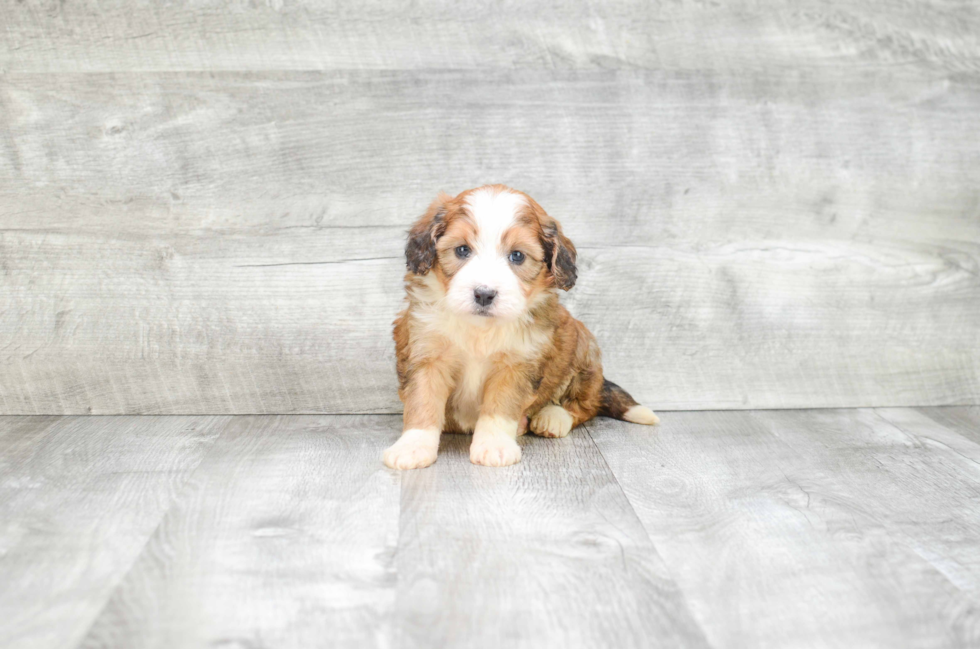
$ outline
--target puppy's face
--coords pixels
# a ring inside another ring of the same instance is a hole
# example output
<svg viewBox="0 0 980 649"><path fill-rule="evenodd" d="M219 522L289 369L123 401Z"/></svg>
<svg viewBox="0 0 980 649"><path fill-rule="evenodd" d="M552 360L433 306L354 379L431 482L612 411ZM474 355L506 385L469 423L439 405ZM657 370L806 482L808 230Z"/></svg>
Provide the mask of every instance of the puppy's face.
<svg viewBox="0 0 980 649"><path fill-rule="evenodd" d="M527 312L541 294L553 288L569 289L574 285L576 277L574 245L562 234L560 224L545 213L537 203L524 194L499 185L494 185L467 191L456 197L440 196L410 232L406 253L409 269L420 276L433 272L442 285L447 305L457 313L489 318L514 319Z"/></svg>

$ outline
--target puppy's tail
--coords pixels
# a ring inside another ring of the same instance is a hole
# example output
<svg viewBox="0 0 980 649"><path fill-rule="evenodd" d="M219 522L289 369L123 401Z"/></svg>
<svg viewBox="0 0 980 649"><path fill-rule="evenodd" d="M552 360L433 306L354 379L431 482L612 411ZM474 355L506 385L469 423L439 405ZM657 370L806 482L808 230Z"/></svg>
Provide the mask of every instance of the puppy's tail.
<svg viewBox="0 0 980 649"><path fill-rule="evenodd" d="M626 391L616 384L604 379L602 388L600 406L598 413L600 415L634 423L649 425L657 425L660 420L650 409L637 403Z"/></svg>

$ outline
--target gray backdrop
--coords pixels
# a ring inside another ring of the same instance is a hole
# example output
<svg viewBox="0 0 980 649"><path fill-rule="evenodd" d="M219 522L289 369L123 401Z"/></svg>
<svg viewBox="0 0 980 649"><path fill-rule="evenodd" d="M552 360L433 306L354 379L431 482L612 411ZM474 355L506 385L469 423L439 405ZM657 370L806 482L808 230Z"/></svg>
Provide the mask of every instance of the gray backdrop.
<svg viewBox="0 0 980 649"><path fill-rule="evenodd" d="M980 15L975 2L901 1L662 2L322 3L309 1L35 2L0 3L0 413L135 413L398 412L390 323L400 306L404 230L436 194L496 181L526 190L562 222L580 250L580 281L565 301L602 343L607 375L656 409L963 404L980 402Z"/></svg>

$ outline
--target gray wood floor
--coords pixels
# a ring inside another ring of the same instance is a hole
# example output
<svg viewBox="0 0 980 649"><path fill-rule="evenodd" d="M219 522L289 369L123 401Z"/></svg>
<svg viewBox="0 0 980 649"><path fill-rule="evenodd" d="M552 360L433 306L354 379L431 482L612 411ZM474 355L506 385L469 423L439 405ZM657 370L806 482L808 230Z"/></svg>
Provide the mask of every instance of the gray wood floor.
<svg viewBox="0 0 980 649"><path fill-rule="evenodd" d="M562 440L522 437L523 463L493 470L468 463L465 436L447 436L434 468L400 474L383 468L378 456L399 430L398 416L0 417L0 648L89 647L430 647L455 646L598 647L976 647L980 641L980 407L835 410L666 412L658 430L599 419Z"/></svg>

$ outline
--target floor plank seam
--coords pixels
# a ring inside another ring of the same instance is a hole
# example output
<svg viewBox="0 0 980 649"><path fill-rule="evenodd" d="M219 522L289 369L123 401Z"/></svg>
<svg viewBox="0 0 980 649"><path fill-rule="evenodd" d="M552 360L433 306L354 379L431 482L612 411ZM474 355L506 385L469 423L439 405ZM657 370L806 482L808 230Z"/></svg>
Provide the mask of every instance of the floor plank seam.
<svg viewBox="0 0 980 649"><path fill-rule="evenodd" d="M962 407L935 406L915 406L910 408L938 425L954 433L958 438L966 440L976 446L980 446L980 439L975 439L965 433L956 426L935 416L927 411L935 409L949 409L951 413ZM980 408L980 406L968 405L970 406L961 406L968 408ZM980 427L978 427L976 432L980 433Z"/></svg>
<svg viewBox="0 0 980 649"><path fill-rule="evenodd" d="M966 590L946 573L942 566L936 564L935 558L926 555L916 546L912 537L900 530L892 530L893 534L900 536L902 544L911 552L919 557L937 573L945 582L958 591L965 594L970 594L970 591ZM875 409L872 409L877 416L887 423L911 438L921 445L921 440L920 436L909 432L903 427ZM936 420L914 408L909 408L909 410L920 413L938 426L961 438L972 445L980 447L980 445L962 435L957 431L942 422ZM979 463L939 440L932 439L933 443L939 444L949 452L973 464L980 466Z"/></svg>
<svg viewBox="0 0 980 649"><path fill-rule="evenodd" d="M218 441L224 434L231 417L227 415L212 415L215 419L224 418L225 422L216 422L215 425L220 426L220 430L209 443L209 447L206 451L187 473L187 477L180 486L175 489L175 496L162 512L152 530L146 537L126 570L121 572L99 609L93 616L80 635L77 643L73 645L74 649L80 649L85 646L88 637L112 601L120 587L125 583L132 572L142 559L147 547L159 531L167 517L181 500L186 491L187 486L192 480L205 460L213 453Z"/></svg>
<svg viewBox="0 0 980 649"><path fill-rule="evenodd" d="M697 625L706 646L714 647L710 641L703 621L699 619L690 603L687 594L682 590L678 577L663 558L663 554L654 542L649 531L641 518L636 511L633 504L605 456L596 442L587 423L582 423L582 427L588 436L591 444L601 459L609 474L613 479L628 506L630 511L642 530L650 546L663 563L665 572L670 578L676 589L676 593L686 609L688 615Z"/></svg>
<svg viewBox="0 0 980 649"><path fill-rule="evenodd" d="M402 525L405 511L404 498L405 490L404 486L406 475L406 471L398 471L398 519L396 523L397 535L395 541L394 551L390 558L390 569L394 573L391 617L389 621L392 636L391 640L393 649L400 649L403 645L398 625L399 595L401 584L401 572L398 568L398 561L402 548ZM395 470L382 467L387 471Z"/></svg>
<svg viewBox="0 0 980 649"><path fill-rule="evenodd" d="M937 426L947 431L958 438L971 445L980 449L980 444L966 436L946 423L931 417L917 408L910 408L908 409L917 412L931 421ZM940 444L950 452L974 465L980 466L980 462L964 454L952 447L948 444L936 439L929 437L925 437L934 444ZM879 412L879 409L875 408L872 411L884 421L898 430L921 443L922 437L906 431L903 427Z"/></svg>

